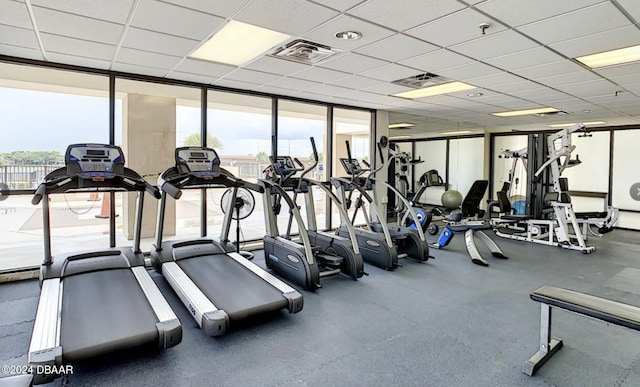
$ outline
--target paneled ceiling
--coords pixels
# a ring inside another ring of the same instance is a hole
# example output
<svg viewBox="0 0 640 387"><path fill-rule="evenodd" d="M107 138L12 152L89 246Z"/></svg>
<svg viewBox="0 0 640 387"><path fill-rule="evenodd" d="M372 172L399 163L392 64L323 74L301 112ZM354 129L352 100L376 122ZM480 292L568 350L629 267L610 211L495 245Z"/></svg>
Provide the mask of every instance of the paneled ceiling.
<svg viewBox="0 0 640 387"><path fill-rule="evenodd" d="M485 128L540 129L554 123L604 120L607 125L640 124L640 62L593 70L575 61L574 57L640 44L640 1L636 0L333 0L162 0L0 0L0 54L4 55L177 79L390 111L394 120L419 119L427 128L440 127L481 131ZM202 43L224 26L230 20L237 20L292 35L292 39L302 38L340 49L339 54L312 66L270 57L261 56L239 67L200 61L187 57ZM426 71L477 86L474 90L412 100L395 97L390 94L411 89L390 82ZM548 106L565 111L570 115L550 117L527 116L506 118L491 116L492 112ZM354 41L337 40L333 34L342 30L358 30L364 37ZM483 35L479 23L490 23ZM421 127L408 131L418 133L426 129ZM473 97L470 92L483 94Z"/></svg>

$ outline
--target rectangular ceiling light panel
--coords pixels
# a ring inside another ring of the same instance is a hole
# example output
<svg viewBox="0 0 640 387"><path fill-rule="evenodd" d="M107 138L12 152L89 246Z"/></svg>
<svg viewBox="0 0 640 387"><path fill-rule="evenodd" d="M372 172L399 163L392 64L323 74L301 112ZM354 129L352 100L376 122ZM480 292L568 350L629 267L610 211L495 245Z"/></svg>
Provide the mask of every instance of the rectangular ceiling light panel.
<svg viewBox="0 0 640 387"><path fill-rule="evenodd" d="M510 117L524 115L529 115L547 113L557 112L559 110L551 107L544 108L540 108L523 110L511 111L492 113L492 115L500 117Z"/></svg>
<svg viewBox="0 0 640 387"><path fill-rule="evenodd" d="M638 61L640 61L640 45L619 49L604 52L575 58L577 60L591 68L610 66Z"/></svg>
<svg viewBox="0 0 640 387"><path fill-rule="evenodd" d="M393 94L393 96L411 99L415 99L438 95L451 93L468 90L476 88L477 87L458 81L451 82L409 91Z"/></svg>
<svg viewBox="0 0 640 387"><path fill-rule="evenodd" d="M220 30L191 54L189 57L215 62L239 66L265 53L273 47L282 43L291 37L282 33L249 24L231 20Z"/></svg>

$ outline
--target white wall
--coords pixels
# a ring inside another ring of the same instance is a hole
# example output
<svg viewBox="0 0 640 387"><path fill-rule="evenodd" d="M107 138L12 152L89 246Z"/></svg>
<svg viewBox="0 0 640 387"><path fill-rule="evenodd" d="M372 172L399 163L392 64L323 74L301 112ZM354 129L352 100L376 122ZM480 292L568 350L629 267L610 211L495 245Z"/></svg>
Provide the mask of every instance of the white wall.
<svg viewBox="0 0 640 387"><path fill-rule="evenodd" d="M472 186L473 182L484 178L484 137L477 138L455 139L450 140L449 167L449 189L454 189L459 191L464 197Z"/></svg>
<svg viewBox="0 0 640 387"><path fill-rule="evenodd" d="M416 191L418 189L420 176L427 171L432 169L436 169L444 180L446 169L446 140L437 140L433 141L426 141L416 142L416 151L415 157L421 157L425 162L415 166ZM441 197L444 191L444 187L430 187L425 192L420 199L420 202L435 205L441 205Z"/></svg>

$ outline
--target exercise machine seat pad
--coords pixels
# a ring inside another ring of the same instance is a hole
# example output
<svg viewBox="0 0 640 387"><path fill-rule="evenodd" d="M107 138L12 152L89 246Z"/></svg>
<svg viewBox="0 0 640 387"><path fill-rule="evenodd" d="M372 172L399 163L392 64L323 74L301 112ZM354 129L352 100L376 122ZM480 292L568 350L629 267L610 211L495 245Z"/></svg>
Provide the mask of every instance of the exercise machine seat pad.
<svg viewBox="0 0 640 387"><path fill-rule="evenodd" d="M60 338L65 362L70 362L101 355L114 351L152 343L157 346L158 336L156 325L158 321L153 310L131 270L127 268L123 269L106 270L69 276L63 279L63 294Z"/></svg>
<svg viewBox="0 0 640 387"><path fill-rule="evenodd" d="M575 212L576 217L579 219L586 219L601 218L605 218L609 215L608 214L605 210L605 212Z"/></svg>
<svg viewBox="0 0 640 387"><path fill-rule="evenodd" d="M183 259L176 262L185 273L211 301L217 308L225 311L231 321L243 319L253 315L288 308L288 301L277 288L272 286L252 272L225 254L210 255Z"/></svg>
<svg viewBox="0 0 640 387"><path fill-rule="evenodd" d="M531 216L527 215L515 215L505 214L500 217L500 219L516 221L523 221L531 219Z"/></svg>
<svg viewBox="0 0 640 387"><path fill-rule="evenodd" d="M607 322L626 327L635 330L640 330L640 308L614 301L565 289L548 286L543 286L530 294L531 299L535 301L581 314Z"/></svg>

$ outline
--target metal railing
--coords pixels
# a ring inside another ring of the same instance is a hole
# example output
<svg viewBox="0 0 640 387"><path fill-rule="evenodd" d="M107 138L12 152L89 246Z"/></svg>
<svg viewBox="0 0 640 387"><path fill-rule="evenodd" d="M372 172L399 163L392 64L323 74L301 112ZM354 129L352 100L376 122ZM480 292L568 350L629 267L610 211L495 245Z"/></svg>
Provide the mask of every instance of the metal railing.
<svg viewBox="0 0 640 387"><path fill-rule="evenodd" d="M0 166L0 182L4 183L11 189L35 189L47 174L64 165L30 165L12 164Z"/></svg>

